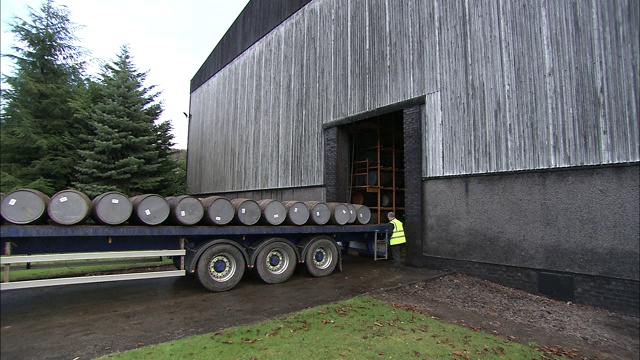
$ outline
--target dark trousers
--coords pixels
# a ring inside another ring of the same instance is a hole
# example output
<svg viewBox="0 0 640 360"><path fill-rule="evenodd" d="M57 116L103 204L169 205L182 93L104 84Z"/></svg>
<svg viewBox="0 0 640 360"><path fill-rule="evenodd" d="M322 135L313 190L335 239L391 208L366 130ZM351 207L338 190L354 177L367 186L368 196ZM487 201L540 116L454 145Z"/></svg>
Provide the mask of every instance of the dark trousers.
<svg viewBox="0 0 640 360"><path fill-rule="evenodd" d="M401 248L402 244L397 244L399 245L390 245L391 250L393 259L393 267L398 269L401 265Z"/></svg>

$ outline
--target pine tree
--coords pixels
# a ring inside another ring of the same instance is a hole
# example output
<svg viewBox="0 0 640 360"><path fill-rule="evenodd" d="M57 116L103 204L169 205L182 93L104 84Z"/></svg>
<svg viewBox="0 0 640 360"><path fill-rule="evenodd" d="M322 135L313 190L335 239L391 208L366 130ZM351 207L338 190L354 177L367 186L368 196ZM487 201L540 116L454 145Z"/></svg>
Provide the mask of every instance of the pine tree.
<svg viewBox="0 0 640 360"><path fill-rule="evenodd" d="M3 107L0 122L0 162L1 178L0 188L4 193L20 187L34 188L50 194L69 186L74 178L74 166L78 158L78 133L86 127L73 117L74 109L72 103L85 89L83 79L85 50L75 45L77 40L74 34L77 26L69 20L69 12L65 6L55 6L53 0L46 0L37 12L30 8L28 21L15 17L9 26L19 42L12 47L14 53L2 55L14 62L14 73L4 77L9 88L2 92Z"/></svg>
<svg viewBox="0 0 640 360"><path fill-rule="evenodd" d="M131 196L139 194L152 193L166 194L166 171L171 171L171 163L166 161L166 154L171 144L170 127L155 125L162 112L162 105L155 101L160 94L153 92L155 86L145 87L144 83L147 74L139 72L133 63L128 46L123 46L116 60L103 66L98 82L92 82L88 88L92 106L87 111L89 123L93 129L93 135L86 138L90 141L89 148L79 151L83 160L77 165L78 181L74 187L90 196L94 196L106 191L119 191Z"/></svg>
<svg viewBox="0 0 640 360"><path fill-rule="evenodd" d="M176 151L172 149L173 144L173 136L171 133L172 127L170 121L165 121L156 126L157 135L159 140L157 146L159 153L159 157L161 165L161 172L163 176L160 193L166 196L184 194L186 191L186 161L181 157L176 157Z"/></svg>

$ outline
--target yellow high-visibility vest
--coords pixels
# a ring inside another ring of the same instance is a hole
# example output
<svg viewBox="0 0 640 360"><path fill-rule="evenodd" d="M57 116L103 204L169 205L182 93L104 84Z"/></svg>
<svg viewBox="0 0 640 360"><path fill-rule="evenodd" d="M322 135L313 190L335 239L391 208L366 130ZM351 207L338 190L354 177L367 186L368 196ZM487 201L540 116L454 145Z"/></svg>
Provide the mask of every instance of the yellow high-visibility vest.
<svg viewBox="0 0 640 360"><path fill-rule="evenodd" d="M396 245L404 243L406 243L406 240L404 231L403 227L403 223L396 218L395 218L389 222L394 225L394 227L390 240L390 245Z"/></svg>

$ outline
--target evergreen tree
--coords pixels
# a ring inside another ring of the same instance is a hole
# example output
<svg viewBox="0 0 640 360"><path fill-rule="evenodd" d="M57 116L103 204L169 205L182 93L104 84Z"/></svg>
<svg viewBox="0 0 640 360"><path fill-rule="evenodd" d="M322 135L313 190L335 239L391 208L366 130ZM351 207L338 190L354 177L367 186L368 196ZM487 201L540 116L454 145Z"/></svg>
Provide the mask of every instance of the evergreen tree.
<svg viewBox="0 0 640 360"><path fill-rule="evenodd" d="M69 12L65 6L55 6L53 0L46 0L37 12L29 8L29 20L14 18L9 25L18 42L12 46L13 54L2 54L14 62L14 70L12 74L3 78L10 87L2 92L2 113L0 119L0 190L7 192L20 187L34 188L49 194L69 186L74 178L74 166L78 159L78 134L86 127L73 117L74 109L72 103L85 89L83 79L85 50L73 44L77 41L74 33L76 26L69 20Z"/></svg>
<svg viewBox="0 0 640 360"><path fill-rule="evenodd" d="M162 105L156 102L159 93L153 92L154 86L145 87L144 82L147 74L139 72L133 64L128 46L123 46L116 60L103 66L98 82L92 82L89 86L90 108L86 112L94 134L86 138L90 141L88 148L80 151L82 161L77 165L78 180L74 187L90 196L94 196L106 191L120 191L130 196L148 193L156 193L167 195L166 171L173 171L171 163L166 160L171 144L170 126L155 124L162 112Z"/></svg>
<svg viewBox="0 0 640 360"><path fill-rule="evenodd" d="M157 145L163 178L160 193L167 196L184 194L186 191L186 161L181 154L172 149L173 144L173 136L171 133L172 127L170 122L166 121L156 126L157 135L159 140Z"/></svg>

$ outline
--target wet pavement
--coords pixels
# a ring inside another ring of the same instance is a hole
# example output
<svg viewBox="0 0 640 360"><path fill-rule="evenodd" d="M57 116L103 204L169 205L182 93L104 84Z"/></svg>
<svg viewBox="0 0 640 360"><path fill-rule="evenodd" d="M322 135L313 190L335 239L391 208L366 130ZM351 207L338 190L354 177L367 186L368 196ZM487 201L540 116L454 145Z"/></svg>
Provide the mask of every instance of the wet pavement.
<svg viewBox="0 0 640 360"><path fill-rule="evenodd" d="M217 331L231 326L248 324L315 306L334 302L367 293L440 277L445 272L428 269L404 268L399 272L389 272L390 260L374 261L371 257L346 255L343 259L343 271L321 278L310 277L301 265L286 283L267 285L248 273L234 289L221 293L209 293L193 277L130 281L96 284L72 285L33 289L2 291L1 296L1 335L0 356L3 360L18 359L88 359L107 354L194 335Z"/></svg>

